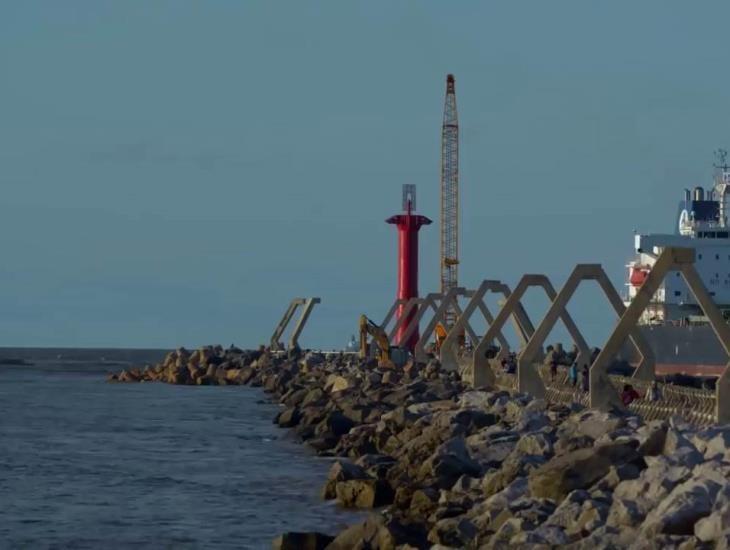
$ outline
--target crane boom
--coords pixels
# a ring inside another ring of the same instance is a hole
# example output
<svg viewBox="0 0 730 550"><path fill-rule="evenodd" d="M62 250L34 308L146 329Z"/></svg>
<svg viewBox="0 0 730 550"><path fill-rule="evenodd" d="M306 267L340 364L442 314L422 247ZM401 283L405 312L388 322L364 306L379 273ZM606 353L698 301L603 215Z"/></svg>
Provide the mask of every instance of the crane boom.
<svg viewBox="0 0 730 550"><path fill-rule="evenodd" d="M459 246L458 248L459 235L458 142L458 121L456 105L454 76L450 73L447 77L447 84L442 129L441 152L441 221L440 260L441 292L444 294L458 285ZM451 310L446 313L445 325L449 328L455 323L455 312Z"/></svg>

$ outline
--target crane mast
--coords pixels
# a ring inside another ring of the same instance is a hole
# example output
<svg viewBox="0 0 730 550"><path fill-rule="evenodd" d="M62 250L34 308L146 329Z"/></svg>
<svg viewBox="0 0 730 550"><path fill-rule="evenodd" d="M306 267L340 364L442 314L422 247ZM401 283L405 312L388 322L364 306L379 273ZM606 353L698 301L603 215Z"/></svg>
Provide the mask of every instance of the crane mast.
<svg viewBox="0 0 730 550"><path fill-rule="evenodd" d="M456 104L454 75L448 74L447 81L442 129L441 150L441 216L440 261L441 292L445 294L458 285L458 248L459 202L458 179L458 121ZM456 312L451 310L446 313L446 325L450 328L455 322Z"/></svg>

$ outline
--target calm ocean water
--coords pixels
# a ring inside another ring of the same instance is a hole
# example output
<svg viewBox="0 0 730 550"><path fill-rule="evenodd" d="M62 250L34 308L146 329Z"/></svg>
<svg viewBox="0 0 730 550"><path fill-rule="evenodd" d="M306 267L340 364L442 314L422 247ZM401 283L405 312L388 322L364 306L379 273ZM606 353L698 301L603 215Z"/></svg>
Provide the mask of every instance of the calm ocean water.
<svg viewBox="0 0 730 550"><path fill-rule="evenodd" d="M190 548L269 548L273 537L285 530L318 530L332 533L360 517L320 500L318 495L330 463L313 455L271 422L278 409L258 389L243 387L189 387L160 384L106 384L104 373L124 367L108 362L122 360L138 364L159 359L161 352L13 350L12 354L3 350L0 356L27 357L37 362L34 366L0 366L0 548Z"/></svg>

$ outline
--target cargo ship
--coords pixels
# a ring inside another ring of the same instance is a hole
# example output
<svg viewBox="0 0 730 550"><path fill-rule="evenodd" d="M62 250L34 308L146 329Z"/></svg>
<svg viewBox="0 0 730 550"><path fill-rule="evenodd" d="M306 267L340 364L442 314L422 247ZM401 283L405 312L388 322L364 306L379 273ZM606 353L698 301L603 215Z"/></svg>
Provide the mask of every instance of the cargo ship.
<svg viewBox="0 0 730 550"><path fill-rule="evenodd" d="M700 187L684 190L684 199L679 203L677 223L673 234L634 234L635 259L627 264L627 275L625 304L629 304L646 278L662 249L669 246L695 249L695 267L703 282L726 319L730 319L730 227L728 223L728 191L730 187L730 168L726 162L726 151L718 151L713 186L707 189ZM683 374L692 376L715 377L720 375L728 362L727 355L717 339L706 317L679 272L675 271L668 274L640 319L640 329L655 354L657 375ZM627 346L622 354L633 363L636 353Z"/></svg>

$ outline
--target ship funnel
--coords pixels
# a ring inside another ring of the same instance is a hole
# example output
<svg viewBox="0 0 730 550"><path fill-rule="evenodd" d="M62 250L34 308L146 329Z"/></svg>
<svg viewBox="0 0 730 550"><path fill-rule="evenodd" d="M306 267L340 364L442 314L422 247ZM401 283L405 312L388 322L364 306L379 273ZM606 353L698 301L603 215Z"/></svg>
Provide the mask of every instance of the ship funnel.
<svg viewBox="0 0 730 550"><path fill-rule="evenodd" d="M704 190L702 187L698 186L694 188L693 193L693 200L696 201L703 201L704 199Z"/></svg>
<svg viewBox="0 0 730 550"><path fill-rule="evenodd" d="M691 192L689 189L685 189L684 191L685 195L685 202L688 203L691 201Z"/></svg>

